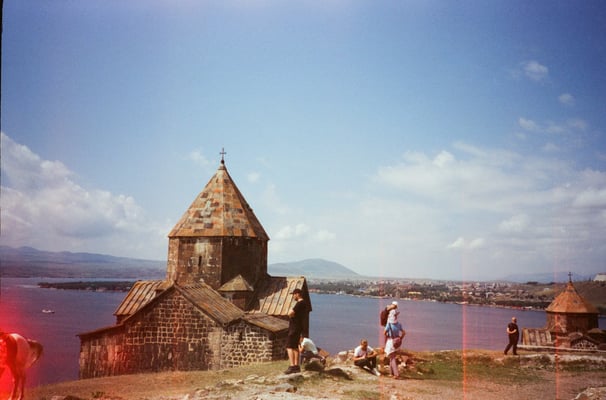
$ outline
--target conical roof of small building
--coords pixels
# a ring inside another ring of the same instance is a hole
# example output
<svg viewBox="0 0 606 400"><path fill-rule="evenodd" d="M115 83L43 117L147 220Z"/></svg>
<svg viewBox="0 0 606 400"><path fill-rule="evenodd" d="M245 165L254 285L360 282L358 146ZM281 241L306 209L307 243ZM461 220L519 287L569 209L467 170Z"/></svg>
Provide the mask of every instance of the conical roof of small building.
<svg viewBox="0 0 606 400"><path fill-rule="evenodd" d="M236 291L245 292L253 292L254 289L246 280L240 273L237 276L229 281L216 290L220 292L238 292Z"/></svg>
<svg viewBox="0 0 606 400"><path fill-rule="evenodd" d="M558 313L583 314L598 314L597 308L583 298L576 290L571 280L569 281L564 291L558 295L546 309L547 312Z"/></svg>
<svg viewBox="0 0 606 400"><path fill-rule="evenodd" d="M249 237L269 240L268 236L247 202L233 181L226 168L223 159L217 171L171 231L168 237Z"/></svg>

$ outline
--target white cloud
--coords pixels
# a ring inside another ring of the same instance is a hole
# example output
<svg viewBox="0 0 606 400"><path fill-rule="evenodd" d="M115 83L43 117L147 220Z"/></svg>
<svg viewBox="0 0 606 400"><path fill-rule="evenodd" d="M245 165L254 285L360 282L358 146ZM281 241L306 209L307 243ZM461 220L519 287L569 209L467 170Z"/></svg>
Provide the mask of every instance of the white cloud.
<svg viewBox="0 0 606 400"><path fill-rule="evenodd" d="M471 250L478 249L484 247L485 243L485 238L476 238L470 241L465 240L463 237L458 237L455 241L446 246L448 250L449 249L460 249Z"/></svg>
<svg viewBox="0 0 606 400"><path fill-rule="evenodd" d="M588 208L601 209L606 210L606 188L600 189L589 188L588 189L576 194L572 203L574 207L583 208Z"/></svg>
<svg viewBox="0 0 606 400"><path fill-rule="evenodd" d="M315 233L315 239L320 242L324 242L333 240L336 238L336 234L327 230L322 229Z"/></svg>
<svg viewBox="0 0 606 400"><path fill-rule="evenodd" d="M250 183L254 183L258 182L260 178L260 174L256 172L252 172L247 175L247 179Z"/></svg>
<svg viewBox="0 0 606 400"><path fill-rule="evenodd" d="M532 60L530 61L526 61L520 64L523 72L526 77L534 81L538 82L547 79L549 73L549 69L545 66L536 61Z"/></svg>
<svg viewBox="0 0 606 400"><path fill-rule="evenodd" d="M320 257L339 262L363 274L375 276L400 276L457 279L463 269L468 276L501 277L503 272L541 272L554 267L554 258L560 265L581 265L578 270L603 268L606 251L606 197L606 171L595 169L579 170L559 153L533 152L526 154L457 141L451 146L431 153L408 151L396 162L378 167L355 187L347 187L347 194L318 197L322 191L314 192L314 197L284 200L280 185L269 184L244 194L255 208L255 213L270 235L269 252L270 262ZM149 253L149 246L158 247L158 260L166 256L166 235L172 223L152 223L145 218L144 211L132 196L115 194L98 188L85 188L76 181L77 175L60 162L45 160L2 135L2 244L26 245L53 250L88 251L130 256ZM568 120L563 126L581 126Z"/></svg>
<svg viewBox="0 0 606 400"><path fill-rule="evenodd" d="M381 223L375 222L372 230L382 232L382 237L397 237L400 242L397 246L432 252L434 261L441 258L444 263L457 263L441 251L465 250L467 255L460 261L468 263L466 270L481 273L481 265L493 265L505 269L516 268L521 272L533 272L552 267L554 254L558 254L558 263L583 263L594 270L601 267L595 262L606 255L606 224L606 172L598 170L576 170L573 163L557 157L551 157L549 152L524 154L484 148L457 142L452 149L438 151L435 157L419 152L405 154L401 162L380 167L374 177L375 196L381 193L381 185L388 187L401 200L397 207L401 209L420 207L414 214L397 213L396 209L382 205L374 207L373 221L384 219ZM424 257L414 256L420 264L427 266L429 261ZM431 244L439 242L444 243L440 248ZM408 233L411 225L416 233ZM591 256L583 249L591 249ZM413 262L407 257L408 264ZM449 162L438 162L445 159Z"/></svg>
<svg viewBox="0 0 606 400"><path fill-rule="evenodd" d="M566 122L568 126L569 127L574 130L579 131L584 131L588 128L588 124L585 120L578 118L574 119L570 119Z"/></svg>
<svg viewBox="0 0 606 400"><path fill-rule="evenodd" d="M516 233L522 232L526 230L528 226L529 222L529 217L525 214L519 214L514 216L513 216L508 219L501 222L498 227L499 231L507 233L515 232Z"/></svg>
<svg viewBox="0 0 606 400"><path fill-rule="evenodd" d="M270 210L275 214L286 215L291 213L292 211L291 207L284 202L280 196L277 188L275 184L268 184L261 195L262 204L261 205Z"/></svg>
<svg viewBox="0 0 606 400"><path fill-rule="evenodd" d="M557 135L565 135L563 134L573 135L587 130L588 124L586 121L580 118L573 118L558 122L552 121L546 121L542 124L536 122L536 121L522 117L518 118L518 124L524 131L530 132Z"/></svg>
<svg viewBox="0 0 606 400"><path fill-rule="evenodd" d="M535 121L521 117L518 119L518 123L521 128L527 131L533 132L540 131L539 127Z"/></svg>
<svg viewBox="0 0 606 400"><path fill-rule="evenodd" d="M566 125L559 124L552 121L548 121L546 126L541 130L545 132L545 133L552 134L556 135L565 133L567 129Z"/></svg>
<svg viewBox="0 0 606 400"><path fill-rule="evenodd" d="M275 236L275 240L289 240L297 238L305 235L311 230L307 225L303 223L298 224L294 226L287 225L279 229Z"/></svg>
<svg viewBox="0 0 606 400"><path fill-rule="evenodd" d="M465 244L465 242L464 238L460 237L458 237L455 241L448 245L447 244L447 248L452 249L456 249L463 248Z"/></svg>
<svg viewBox="0 0 606 400"><path fill-rule="evenodd" d="M533 183L523 174L512 174L510 170L525 167L518 163L519 156L509 152L499 151L486 152L472 146L457 143L457 148L463 151L468 158L456 158L452 153L442 152L433 159L419 153L406 153L401 164L379 168L375 178L378 183L397 188L412 195L461 209L497 209L508 208L520 201L518 194ZM447 162L442 161L446 158Z"/></svg>
<svg viewBox="0 0 606 400"><path fill-rule="evenodd" d="M483 238L475 238L468 244L469 249L478 249L484 247L486 240Z"/></svg>
<svg viewBox="0 0 606 400"><path fill-rule="evenodd" d="M284 226L277 231L274 238L275 241L297 241L298 244L303 243L304 241L325 242L333 240L337 237L335 233L325 229L312 230L311 227L304 223L300 223L293 226L291 225Z"/></svg>
<svg viewBox="0 0 606 400"><path fill-rule="evenodd" d="M450 164L455 161L453 155L446 151L442 151L433 159L433 164L440 168L448 166Z"/></svg>
<svg viewBox="0 0 606 400"><path fill-rule="evenodd" d="M125 195L116 195L100 189L86 189L75 181L76 175L60 162L44 160L28 148L15 142L2 132L2 214L1 239L3 244L14 246L28 245L49 250L71 250L105 252L112 254L135 256L124 251L128 247L141 249L148 235L148 246L155 244L162 247L157 254L165 253L166 245L165 239L160 240L167 232L161 233L146 221L141 208L132 197ZM132 240L131 235L138 237ZM130 238L125 243L125 237ZM153 242L156 237L159 241Z"/></svg>
<svg viewBox="0 0 606 400"><path fill-rule="evenodd" d="M558 101L563 105L568 106L574 106L575 104L575 99L571 94L567 93L563 93L558 97Z"/></svg>
<svg viewBox="0 0 606 400"><path fill-rule="evenodd" d="M543 144L542 150L545 152L557 152L561 149L555 144L550 142Z"/></svg>
<svg viewBox="0 0 606 400"><path fill-rule="evenodd" d="M211 164L207 158L198 150L193 150L195 151L192 151L188 154L187 159L195 164L195 165L203 167L207 167Z"/></svg>

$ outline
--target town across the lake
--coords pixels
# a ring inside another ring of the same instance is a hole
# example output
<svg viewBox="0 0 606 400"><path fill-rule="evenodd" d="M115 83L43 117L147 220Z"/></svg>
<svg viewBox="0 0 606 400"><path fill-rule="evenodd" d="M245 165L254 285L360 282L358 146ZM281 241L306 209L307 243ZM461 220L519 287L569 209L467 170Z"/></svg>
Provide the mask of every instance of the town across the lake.
<svg viewBox="0 0 606 400"><path fill-rule="evenodd" d="M389 297L414 300L423 300L445 302L543 310L566 288L566 283L545 283L533 282L519 283L498 281L494 282L467 282L412 279L379 279L361 278L359 279L309 279L308 283L310 292L322 294L344 294L375 297ZM40 282L38 286L46 288L98 291L129 291L135 281L121 280L97 280L99 281ZM601 315L606 315L606 282L597 280L574 282L577 291L597 308Z"/></svg>

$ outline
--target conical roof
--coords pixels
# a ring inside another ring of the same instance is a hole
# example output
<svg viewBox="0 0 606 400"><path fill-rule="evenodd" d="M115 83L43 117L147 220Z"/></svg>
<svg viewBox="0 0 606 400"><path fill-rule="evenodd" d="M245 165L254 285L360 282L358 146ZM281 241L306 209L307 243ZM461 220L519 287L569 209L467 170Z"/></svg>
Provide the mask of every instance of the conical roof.
<svg viewBox="0 0 606 400"><path fill-rule="evenodd" d="M229 174L222 159L218 170L199 194L169 234L169 238L176 237L249 237L269 240L268 236Z"/></svg>
<svg viewBox="0 0 606 400"><path fill-rule="evenodd" d="M590 303L586 301L583 297L579 295L571 281L569 281L564 291L558 295L546 309L547 312L560 313L580 314L584 313L591 314L598 314L597 308Z"/></svg>
<svg viewBox="0 0 606 400"><path fill-rule="evenodd" d="M220 292L232 292L236 291L247 292L253 292L254 289L246 280L240 273L238 275L223 285L217 290Z"/></svg>

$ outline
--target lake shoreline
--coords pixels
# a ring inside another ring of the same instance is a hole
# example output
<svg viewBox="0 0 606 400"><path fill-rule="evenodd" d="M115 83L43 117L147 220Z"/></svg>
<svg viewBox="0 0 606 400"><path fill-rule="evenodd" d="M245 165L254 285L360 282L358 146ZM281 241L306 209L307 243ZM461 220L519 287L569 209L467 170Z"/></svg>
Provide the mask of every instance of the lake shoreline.
<svg viewBox="0 0 606 400"><path fill-rule="evenodd" d="M38 286L45 289L70 290L82 290L96 292L104 292L108 291L117 292L128 292L136 280L108 280L108 278L97 278L100 280L88 281L80 281L46 282L44 281L38 282ZM519 306L512 306L496 304L462 302L444 301L428 299L421 299L406 297L401 298L385 296L379 296L359 294L339 293L310 290L310 293L321 295L350 296L354 297L371 298L380 300L397 301L418 301L437 302L447 304L453 304L474 306L503 308L522 311L529 310L533 310L540 311L545 309L545 307L539 307L535 306L534 302L524 302ZM599 314L605 316L606 314Z"/></svg>
<svg viewBox="0 0 606 400"><path fill-rule="evenodd" d="M26 385L37 385L74 379L78 378L80 342L76 334L114 325L117 321L113 314L126 295L122 292L45 289L38 287L39 278L3 278L1 284L0 318L5 331L18 332L43 344L45 348L44 356L32 370ZM420 300L400 300L401 321L407 333L403 346L413 352L471 349L503 350L506 344L505 327L513 314L518 316L520 327L543 327L546 322L545 311L519 310L495 307L481 307ZM382 347L384 342L379 321L379 311L390 298L348 295L318 294L310 293L313 309L310 315L310 334L316 345L333 354L356 347L362 337L367 338L371 347ZM606 326L606 320L600 317L600 327ZM46 279L57 282L66 279ZM52 310L54 313L45 313L41 310ZM8 379L6 373L1 380Z"/></svg>

